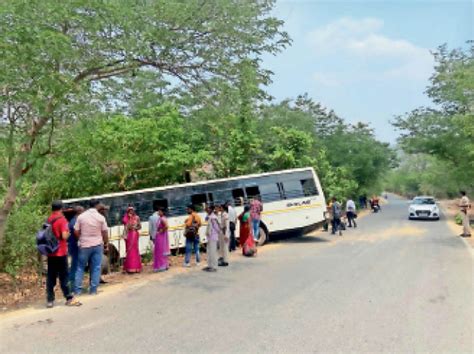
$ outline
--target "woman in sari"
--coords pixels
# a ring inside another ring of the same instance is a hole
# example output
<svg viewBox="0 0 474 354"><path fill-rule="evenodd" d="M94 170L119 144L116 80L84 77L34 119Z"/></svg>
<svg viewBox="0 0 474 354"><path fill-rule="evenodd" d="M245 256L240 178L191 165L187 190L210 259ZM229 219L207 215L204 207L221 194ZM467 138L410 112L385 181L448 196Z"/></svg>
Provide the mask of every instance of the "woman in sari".
<svg viewBox="0 0 474 354"><path fill-rule="evenodd" d="M242 252L244 256L251 256L255 255L256 251L255 243L253 238L252 229L252 224L250 214L250 207L245 205L244 211L240 214L238 218L240 222L240 233L239 238L241 249L242 247Z"/></svg>
<svg viewBox="0 0 474 354"><path fill-rule="evenodd" d="M158 209L159 217L157 225L157 233L155 238L154 255L154 259L153 266L154 272L162 272L168 270L169 267L168 256L170 252L169 250L168 227L168 223L163 209Z"/></svg>
<svg viewBox="0 0 474 354"><path fill-rule="evenodd" d="M125 236L126 250L126 256L124 264L124 271L128 273L137 273L141 272L142 268L141 259L139 251L139 231L141 227L140 219L136 213L133 207L128 207L126 213L123 218L123 223L125 227L124 238Z"/></svg>

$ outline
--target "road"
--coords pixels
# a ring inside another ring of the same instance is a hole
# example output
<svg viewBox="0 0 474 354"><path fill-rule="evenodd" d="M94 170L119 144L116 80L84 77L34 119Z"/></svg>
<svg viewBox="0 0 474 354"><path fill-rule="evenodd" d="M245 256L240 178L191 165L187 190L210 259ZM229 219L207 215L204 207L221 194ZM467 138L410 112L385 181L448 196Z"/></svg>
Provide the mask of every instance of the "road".
<svg viewBox="0 0 474 354"><path fill-rule="evenodd" d="M264 246L256 259L234 257L231 266L214 274L191 269L172 275L153 274L126 287L106 288L96 297L84 296L81 308L57 307L51 310L36 308L0 317L0 351L5 352L85 352L89 353L188 352L332 352L399 352L403 351L454 352L470 352L474 351L473 336L473 259L471 253L445 222L411 222L406 219L407 202L392 196L382 212L361 218L357 229L348 231L341 237L331 237L325 233Z"/></svg>

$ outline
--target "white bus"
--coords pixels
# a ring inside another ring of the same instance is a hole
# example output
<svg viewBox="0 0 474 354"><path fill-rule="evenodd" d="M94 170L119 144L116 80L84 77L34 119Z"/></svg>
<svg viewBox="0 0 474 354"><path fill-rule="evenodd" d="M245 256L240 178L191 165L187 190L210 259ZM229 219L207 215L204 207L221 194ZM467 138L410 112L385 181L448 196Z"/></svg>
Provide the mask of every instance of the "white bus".
<svg viewBox="0 0 474 354"><path fill-rule="evenodd" d="M205 221L205 205L223 204L229 201L235 206L238 216L242 211L244 206L253 197L260 196L263 206L259 243L261 246L275 235L292 232L304 233L313 229L324 220L325 198L318 178L313 168L296 169L265 173L176 185L100 195L84 198L64 200L65 207L81 205L87 208L91 199L97 199L109 207L107 218L109 227L110 255L111 260L125 257L125 244L122 238L123 230L122 218L128 206L134 207L142 222L142 229L140 233L140 254L145 253L150 246L150 240L148 232L148 218L153 212L153 205L158 205L167 211L169 227L170 247L174 249L185 247L184 222L187 216L186 207L192 204ZM206 243L205 226L200 231L201 242ZM236 237L240 235L237 226Z"/></svg>

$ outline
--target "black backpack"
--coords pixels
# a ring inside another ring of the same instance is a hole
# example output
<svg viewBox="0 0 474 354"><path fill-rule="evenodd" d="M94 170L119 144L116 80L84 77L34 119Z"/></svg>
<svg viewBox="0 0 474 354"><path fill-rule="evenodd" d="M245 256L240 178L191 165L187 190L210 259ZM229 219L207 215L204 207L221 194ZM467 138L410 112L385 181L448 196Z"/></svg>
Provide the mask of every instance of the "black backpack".
<svg viewBox="0 0 474 354"><path fill-rule="evenodd" d="M37 249L41 254L46 256L50 254L54 253L58 250L59 246L59 242L55 235L54 236L53 227L54 223L62 217L61 215L60 217L54 218L50 223L46 222L43 225L41 230L37 233L36 237Z"/></svg>

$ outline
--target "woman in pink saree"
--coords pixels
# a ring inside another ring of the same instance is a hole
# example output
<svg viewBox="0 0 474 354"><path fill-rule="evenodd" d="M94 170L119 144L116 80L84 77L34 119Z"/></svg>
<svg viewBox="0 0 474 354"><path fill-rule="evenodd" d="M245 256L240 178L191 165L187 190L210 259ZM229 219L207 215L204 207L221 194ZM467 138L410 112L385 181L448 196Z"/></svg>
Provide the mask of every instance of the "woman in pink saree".
<svg viewBox="0 0 474 354"><path fill-rule="evenodd" d="M168 223L163 208L158 211L159 215L159 219L157 225L157 233L155 238L154 257L153 268L155 272L161 272L165 271L169 269L169 265L168 256L170 254L168 232Z"/></svg>
<svg viewBox="0 0 474 354"><path fill-rule="evenodd" d="M126 246L126 256L124 264L124 271L128 273L137 273L141 272L142 268L141 259L139 251L139 231L141 227L140 219L136 213L133 207L128 207L126 213L123 218L123 222L125 229L124 235Z"/></svg>

